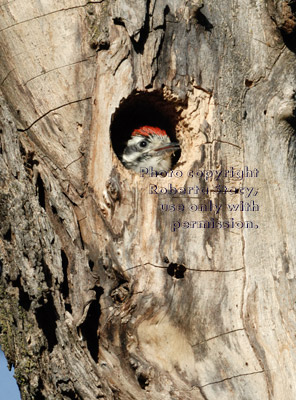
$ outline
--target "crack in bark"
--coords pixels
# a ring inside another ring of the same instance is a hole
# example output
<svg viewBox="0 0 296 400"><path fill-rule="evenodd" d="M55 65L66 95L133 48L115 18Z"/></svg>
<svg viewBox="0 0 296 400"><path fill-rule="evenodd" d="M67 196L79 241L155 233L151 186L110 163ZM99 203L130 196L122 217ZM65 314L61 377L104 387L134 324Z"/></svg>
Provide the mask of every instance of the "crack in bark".
<svg viewBox="0 0 296 400"><path fill-rule="evenodd" d="M199 389L200 393L204 399L204 400L208 400L208 398L201 387L197 388Z"/></svg>
<svg viewBox="0 0 296 400"><path fill-rule="evenodd" d="M221 383L225 381L241 377L253 375L266 372L263 370L259 371L255 371L250 373L241 374L226 378L221 380L208 383L204 385L200 386L200 388L203 388L207 386Z"/></svg>
<svg viewBox="0 0 296 400"><path fill-rule="evenodd" d="M198 269L186 268L188 270L195 272L211 272L220 273L237 272L245 269L243 268L245 267L241 267L241 268L229 270L209 270L203 269L205 270L201 269L202 270Z"/></svg>
<svg viewBox="0 0 296 400"><path fill-rule="evenodd" d="M209 341L223 336L226 335L237 332L241 331L245 331L245 328L240 328L226 332L220 334L209 338L204 340L205 341L200 342L196 344L193 344L192 347L195 347L205 343Z"/></svg>
<svg viewBox="0 0 296 400"><path fill-rule="evenodd" d="M201 86L197 85L193 85L193 87L204 92L209 95L209 98L211 98L213 94L213 90L208 90L204 88Z"/></svg>
<svg viewBox="0 0 296 400"><path fill-rule="evenodd" d="M57 67L35 76L31 78L26 82L23 85L25 86L30 82L36 79L41 76L44 76L49 73L60 69L64 68L81 63L86 62L90 59L96 57L96 55L91 55L93 56L90 56L85 59L80 60L75 62L60 66Z"/></svg>
<svg viewBox="0 0 296 400"><path fill-rule="evenodd" d="M282 55L285 51L286 49L287 51L287 47L285 45L281 50L280 52L276 58L274 62L270 68L270 70L266 77L267 78L269 78L270 74L271 74L274 67L278 61L281 57Z"/></svg>
<svg viewBox="0 0 296 400"><path fill-rule="evenodd" d="M156 66L155 71L152 76L150 84L153 85L154 82L157 75L159 71L158 65L158 61L160 57L161 52L165 38L165 28L161 28L163 29L163 33L161 39L156 53L153 57L151 64L152 67L156 61ZM156 29L162 29L160 28L162 27L158 28ZM146 86L147 88L147 85Z"/></svg>
<svg viewBox="0 0 296 400"><path fill-rule="evenodd" d="M14 67L12 70L10 70L2 81L0 85L1 87L3 85L9 76L15 69Z"/></svg>
<svg viewBox="0 0 296 400"><path fill-rule="evenodd" d="M113 74L114 77L119 68L125 60L127 60L130 54L131 54L129 49L127 53L121 60L120 60L118 64L115 68Z"/></svg>
<svg viewBox="0 0 296 400"><path fill-rule="evenodd" d="M282 47L272 46L266 42L263 41L254 37L252 33L246 30L242 29L241 31L246 33L247 34L251 36L251 40L252 39L259 42L260 43L261 43L266 46L272 49L282 49Z"/></svg>
<svg viewBox="0 0 296 400"><path fill-rule="evenodd" d="M230 233L240 236L240 233L239 233L232 231L227 231ZM244 269L243 267L242 269Z"/></svg>
<svg viewBox="0 0 296 400"><path fill-rule="evenodd" d="M261 76L253 82L251 86L246 88L244 93L243 95L242 102L244 102L248 91L257 86L263 81L267 80L270 76L274 67L278 61L281 57L284 52L287 48L285 44L283 47L277 49L281 49L279 53L275 59L271 67L266 66L265 75L263 76ZM268 74L267 71L267 70L269 70Z"/></svg>
<svg viewBox="0 0 296 400"><path fill-rule="evenodd" d="M64 169L67 169L69 166L78 161L82 158L83 158L83 155L80 155L78 158L72 161L66 166L65 165Z"/></svg>
<svg viewBox="0 0 296 400"><path fill-rule="evenodd" d="M234 144L230 142L220 140L216 139L211 140L213 141L209 141L202 144L213 144L215 142L227 144L231 145L240 149L242 148L238 145Z"/></svg>
<svg viewBox="0 0 296 400"><path fill-rule="evenodd" d="M187 271L198 272L209 272L222 273L235 272L240 271L244 269L244 267L236 269L230 270L212 270L200 269L196 269L185 267ZM139 264L135 266L126 269L123 271L128 271L134 269L148 265L152 266L153 267L162 269L166 269L169 267L165 266L162 266L153 264L149 262L147 262L145 263Z"/></svg>
<svg viewBox="0 0 296 400"><path fill-rule="evenodd" d="M44 14L22 21L16 23L6 27L1 30L0 31L1 32L5 31L9 29L24 23L39 19L47 16L50 15L65 11L81 8L85 8L88 4L91 4L91 2L89 2L84 5L80 5L67 8L64 8L50 12L46 14Z"/></svg>
<svg viewBox="0 0 296 400"><path fill-rule="evenodd" d="M83 99L74 100L74 101L63 104L55 108L48 111L44 114L38 118L26 128L22 129L17 129L18 132L25 132L30 129L31 129L33 125L34 125L42 119L52 112L62 108L69 105L81 102L87 100L89 100L93 97L87 97Z"/></svg>

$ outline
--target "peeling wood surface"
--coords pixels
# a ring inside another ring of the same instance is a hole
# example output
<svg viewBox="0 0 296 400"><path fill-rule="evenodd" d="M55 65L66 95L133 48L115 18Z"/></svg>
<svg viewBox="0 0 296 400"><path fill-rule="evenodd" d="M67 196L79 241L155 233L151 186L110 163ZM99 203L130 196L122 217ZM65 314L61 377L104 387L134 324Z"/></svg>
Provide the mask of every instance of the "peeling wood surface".
<svg viewBox="0 0 296 400"><path fill-rule="evenodd" d="M1 278L0 341L9 361L14 364L23 399L180 399L184 400L275 399L296 399L295 375L295 176L295 3L278 1L254 2L154 0L51 1L0 1L1 24L0 29L1 139L0 158ZM160 121L181 144L181 154L174 171L182 171L182 177L143 177L124 168L118 157L131 128L148 122ZM253 187L259 195L246 197L247 191L218 193L216 181L190 177L190 171L229 169L242 170L246 167L260 171L257 177L240 179L225 178L217 181L229 189ZM253 220L259 229L237 229L199 228L191 221L227 221L232 219L245 222ZM182 195L149 194L150 185L161 187L205 187L209 192L192 196ZM258 212L246 209L231 213L229 205L253 200L260 207ZM190 211L190 207L205 205L215 208L206 212ZM182 211L161 211L166 204Z"/></svg>

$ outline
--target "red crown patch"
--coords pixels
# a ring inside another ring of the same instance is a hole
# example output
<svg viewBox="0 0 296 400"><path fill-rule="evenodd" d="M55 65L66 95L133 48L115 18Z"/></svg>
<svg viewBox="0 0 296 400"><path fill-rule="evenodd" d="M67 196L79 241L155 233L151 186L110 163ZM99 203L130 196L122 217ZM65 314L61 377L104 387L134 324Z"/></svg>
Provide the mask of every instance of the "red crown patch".
<svg viewBox="0 0 296 400"><path fill-rule="evenodd" d="M136 136L138 135L147 136L155 134L161 136L167 136L167 135L166 131L161 129L157 127L147 126L143 126L139 128L138 128L133 131L131 136Z"/></svg>

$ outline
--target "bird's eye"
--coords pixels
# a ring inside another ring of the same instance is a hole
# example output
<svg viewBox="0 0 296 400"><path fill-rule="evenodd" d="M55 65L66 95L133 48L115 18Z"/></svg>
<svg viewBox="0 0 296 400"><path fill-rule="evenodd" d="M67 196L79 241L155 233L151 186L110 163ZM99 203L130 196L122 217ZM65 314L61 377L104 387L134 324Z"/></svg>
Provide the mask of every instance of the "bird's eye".
<svg viewBox="0 0 296 400"><path fill-rule="evenodd" d="M147 142L146 141L142 141L138 144L141 145L139 146L143 148L147 146Z"/></svg>

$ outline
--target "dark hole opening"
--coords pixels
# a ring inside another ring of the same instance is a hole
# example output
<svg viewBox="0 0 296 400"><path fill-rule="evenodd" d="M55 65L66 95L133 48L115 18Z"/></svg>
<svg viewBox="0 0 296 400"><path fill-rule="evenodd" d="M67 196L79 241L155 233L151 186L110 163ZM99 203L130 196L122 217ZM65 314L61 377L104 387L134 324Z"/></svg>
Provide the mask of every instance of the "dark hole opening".
<svg viewBox="0 0 296 400"><path fill-rule="evenodd" d="M31 301L29 295L24 289L21 281L20 276L18 276L16 280L12 282L12 284L14 287L18 287L19 291L19 305L27 311L30 309Z"/></svg>
<svg viewBox="0 0 296 400"><path fill-rule="evenodd" d="M94 261L90 259L89 262L89 266L91 271L93 271L94 265Z"/></svg>
<svg viewBox="0 0 296 400"><path fill-rule="evenodd" d="M214 26L212 25L208 19L201 11L201 10L203 7L204 6L200 7L195 11L193 16L197 23L202 26L204 27L205 31L210 31L212 30Z"/></svg>
<svg viewBox="0 0 296 400"><path fill-rule="evenodd" d="M134 129L147 125L165 130L171 141L176 143L176 126L180 117L180 111L177 109L178 103L165 100L161 92L153 92L149 93L143 92L138 92L130 95L127 99L123 100L119 107L113 115L110 130L112 145L115 153L120 160L124 149L128 140L129 140ZM180 157L181 151L178 149L172 157L172 169Z"/></svg>
<svg viewBox="0 0 296 400"><path fill-rule="evenodd" d="M81 332L86 341L88 349L94 361L97 363L98 361L99 342L98 333L99 321L101 312L101 308L99 303L100 297L104 291L102 287L95 287L94 289L96 293L96 299L92 301L89 307L86 318L84 322L81 326Z"/></svg>
<svg viewBox="0 0 296 400"><path fill-rule="evenodd" d="M19 143L20 151L21 154L24 158L26 155L27 154L25 149L21 142Z"/></svg>
<svg viewBox="0 0 296 400"><path fill-rule="evenodd" d="M115 25L117 25L125 27L124 21L120 18L114 18L113 21Z"/></svg>
<svg viewBox="0 0 296 400"><path fill-rule="evenodd" d="M145 389L149 384L149 382L147 378L144 374L140 373L137 379L139 384L142 389Z"/></svg>
<svg viewBox="0 0 296 400"><path fill-rule="evenodd" d="M186 267L184 265L180 265L175 263L170 263L168 267L167 268L167 273L171 276L176 278L177 279L183 279L186 271Z"/></svg>
<svg viewBox="0 0 296 400"><path fill-rule="evenodd" d="M10 242L12 237L12 234L10 226L7 231L4 235L3 237L5 241Z"/></svg>
<svg viewBox="0 0 296 400"><path fill-rule="evenodd" d="M36 317L39 327L43 332L47 340L48 344L48 349L51 353L54 347L58 343L57 340L55 331L56 329L57 313L52 296L48 294L47 302L40 307L36 311Z"/></svg>
<svg viewBox="0 0 296 400"><path fill-rule="evenodd" d="M39 163L38 161L34 159L35 153L33 152L28 152L28 154L26 154L25 167L28 169L33 169L34 165L39 165Z"/></svg>
<svg viewBox="0 0 296 400"><path fill-rule="evenodd" d="M37 391L34 394L34 399L37 400L46 400L46 399L42 393L42 391L44 388L44 386L42 380L39 378Z"/></svg>
<svg viewBox="0 0 296 400"><path fill-rule="evenodd" d="M71 315L72 313L72 307L70 303L65 303L65 310L69 312Z"/></svg>
<svg viewBox="0 0 296 400"><path fill-rule="evenodd" d="M34 399L37 400L46 400L46 399L40 391L39 391L34 395Z"/></svg>
<svg viewBox="0 0 296 400"><path fill-rule="evenodd" d="M296 30L295 26L296 16L296 0L292 0L288 2L288 6L290 7L291 11L291 15L284 16L286 20L284 26L280 29L284 42L288 49L295 53L296 53Z"/></svg>
<svg viewBox="0 0 296 400"><path fill-rule="evenodd" d="M288 122L295 132L296 132L296 125L295 110L293 110L293 115L287 118L287 122Z"/></svg>
<svg viewBox="0 0 296 400"><path fill-rule="evenodd" d="M37 183L37 192L40 206L44 208L45 210L45 190L42 178L41 177L39 173L37 179L36 185Z"/></svg>
<svg viewBox="0 0 296 400"><path fill-rule="evenodd" d="M295 53L296 53L296 33L294 30L292 33L288 33L283 30L281 30L282 35L283 39L284 42L288 49Z"/></svg>
<svg viewBox="0 0 296 400"><path fill-rule="evenodd" d="M55 206L52 205L51 207L53 214L57 215L55 214L57 214L57 210Z"/></svg>
<svg viewBox="0 0 296 400"><path fill-rule="evenodd" d="M290 0L289 2L288 0L288 5L289 5L293 14L295 14L296 12L296 0Z"/></svg>
<svg viewBox="0 0 296 400"><path fill-rule="evenodd" d="M80 400L81 398L80 396L71 389L67 389L69 390L63 390L62 393L64 399L73 400Z"/></svg>
<svg viewBox="0 0 296 400"><path fill-rule="evenodd" d="M245 86L247 87L251 87L253 85L253 81L246 79L245 82Z"/></svg>
<svg viewBox="0 0 296 400"><path fill-rule="evenodd" d="M146 5L146 12L144 24L140 31L140 33L138 41L136 41L132 36L131 41L137 54L143 54L146 41L147 41L149 33L149 12L150 4L151 0L147 0Z"/></svg>
<svg viewBox="0 0 296 400"><path fill-rule="evenodd" d="M64 299L68 298L69 294L68 275L68 264L69 264L67 256L63 249L62 251L61 249L62 271L63 269L63 282L61 285L61 291Z"/></svg>
<svg viewBox="0 0 296 400"><path fill-rule="evenodd" d="M27 312L30 309L31 301L29 296L27 292L25 292L20 286L19 291L19 302L20 306L24 308Z"/></svg>

